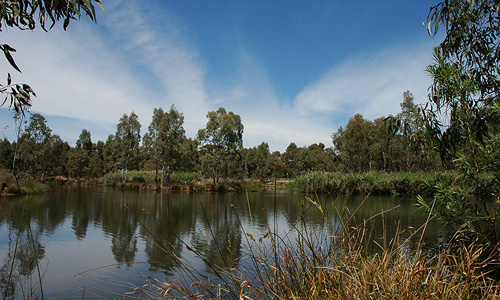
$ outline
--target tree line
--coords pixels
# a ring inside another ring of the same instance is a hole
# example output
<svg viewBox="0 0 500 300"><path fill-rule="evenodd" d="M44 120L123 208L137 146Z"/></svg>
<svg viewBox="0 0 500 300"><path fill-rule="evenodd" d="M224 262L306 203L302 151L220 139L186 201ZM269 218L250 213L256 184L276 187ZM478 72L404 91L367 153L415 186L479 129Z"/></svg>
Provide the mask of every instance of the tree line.
<svg viewBox="0 0 500 300"><path fill-rule="evenodd" d="M252 148L243 148L243 126L240 116L223 108L208 112L206 127L199 130L195 138L188 138L183 127L184 116L172 105L168 111L158 108L154 108L152 120L145 133L141 135L142 126L137 115L133 112L122 116L116 126L116 131L104 141L93 142L89 130L83 129L73 148L48 127L45 117L38 113L32 114L28 120L24 120L24 114L16 113L17 140L11 143L6 137L0 144L0 165L21 177L33 177L43 179L49 176L62 176L76 178L97 178L112 172L121 172L125 181L130 170L143 170L154 171L158 182L169 183L172 172L196 172L211 180L214 185L221 180L250 178L264 181L272 177L283 177L292 178L298 175L314 171L331 172L402 171L425 170L439 166L441 161L432 148L425 146L423 133L419 126L422 117L410 91L403 93L400 113L395 116L381 117L371 121L358 114L354 115L344 127L340 127L332 136L333 148L320 143L299 147L292 141L284 152L271 152L266 141Z"/></svg>

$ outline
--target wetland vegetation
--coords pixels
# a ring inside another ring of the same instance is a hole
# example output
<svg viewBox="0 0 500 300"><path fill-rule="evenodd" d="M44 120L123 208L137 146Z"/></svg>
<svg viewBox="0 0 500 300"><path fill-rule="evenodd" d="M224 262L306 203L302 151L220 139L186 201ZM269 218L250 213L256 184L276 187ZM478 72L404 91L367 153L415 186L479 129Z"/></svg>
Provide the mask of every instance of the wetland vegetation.
<svg viewBox="0 0 500 300"><path fill-rule="evenodd" d="M499 10L497 1L468 1L441 2L431 8L426 23L430 34L434 36L439 28L445 30L444 40L434 51L434 61L426 70L433 80L428 103L418 107L409 91L404 92L400 113L369 120L357 113L332 135L332 148L321 143L299 146L291 142L284 152L271 152L266 142L251 148L243 148L243 125L240 116L223 108L208 112L206 126L194 137L187 137L183 127L184 115L173 106L167 111L155 107L151 122L142 136L139 118L134 112L124 114L106 141L92 141L90 131L83 129L73 148L50 129L44 115L28 113L33 90L26 84L12 85L10 73L0 91L13 109L17 136L13 142L5 138L0 142L1 224L3 265L0 272L3 297L43 298L56 290L42 274L60 262L74 261L74 250L68 241L78 244L91 242L96 251L91 259L103 259L101 266L78 265L77 276L109 267L106 252L113 258L113 267L131 268L142 261L149 268L140 270L144 278L121 297L162 297L255 299L359 299L386 298L425 299L494 299L499 297L500 229L498 218L500 211L500 91ZM0 15L6 26L34 28L37 6L29 6L33 14L19 14L25 7L16 2L3 2L10 10L1 10ZM206 191L259 191L283 179L290 180L289 187L309 194L300 194L300 201L288 195L284 200L275 192L268 198L265 193L202 193ZM64 19L64 28L83 9L91 19L96 15L91 1L85 1L64 11L56 7L45 7L51 12L56 11L51 23ZM45 195L7 198L4 193L33 193L46 191L47 186L39 182L75 184L73 189L55 189ZM421 209L404 215L396 215L409 198ZM3 43L1 48L11 66L20 71L12 57L13 48ZM118 186L124 189L111 189L79 186L95 184ZM375 194L392 196L388 202L375 198ZM168 191L187 190L199 193L162 193ZM44 12L40 18L42 28L46 21ZM158 191L127 191L126 188ZM106 251L98 245L106 240ZM409 222L419 214L418 223ZM84 279L83 298L87 297ZM345 194L361 196L345 198Z"/></svg>

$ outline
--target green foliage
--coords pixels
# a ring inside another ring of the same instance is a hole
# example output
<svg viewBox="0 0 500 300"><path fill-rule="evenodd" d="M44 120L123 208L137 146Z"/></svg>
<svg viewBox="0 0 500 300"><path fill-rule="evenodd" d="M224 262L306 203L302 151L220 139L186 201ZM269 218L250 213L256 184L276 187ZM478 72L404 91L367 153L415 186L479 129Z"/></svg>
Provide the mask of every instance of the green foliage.
<svg viewBox="0 0 500 300"><path fill-rule="evenodd" d="M172 182L173 181L182 182L192 182L201 180L201 176L199 173L189 172L182 172L180 173L173 173L171 177Z"/></svg>
<svg viewBox="0 0 500 300"><path fill-rule="evenodd" d="M13 147L9 140L5 137L4 139L0 141L0 168L10 168L12 167L12 163L14 151Z"/></svg>
<svg viewBox="0 0 500 300"><path fill-rule="evenodd" d="M431 141L449 167L455 167L460 173L461 185L451 185L444 181L439 186L431 204L420 200L422 206L450 227L455 238L452 242L464 243L478 242L483 244L485 255L490 255L494 259L499 259L498 246L500 239L500 225L497 218L500 213L499 198L500 173L498 172L499 162L500 118L499 99L500 75L498 67L500 57L498 1L470 1L460 0L442 2L431 8L427 22L429 32L434 35L441 26L446 30L446 38L434 51L434 63L426 69L433 79L429 101L422 111L427 138ZM474 198L472 191L483 190L486 185L490 186L490 197ZM498 268L487 263L484 268ZM483 184L485 179L489 180L490 184Z"/></svg>
<svg viewBox="0 0 500 300"><path fill-rule="evenodd" d="M342 193L351 194L377 194L392 195L396 194L403 195L409 194L427 196L433 195L442 188L443 182L457 189L466 182L458 172L444 171L435 171L433 172L400 172L394 173L376 172L354 173L336 173L314 172L298 176L288 184L288 188L308 193L321 193L338 194ZM492 172L482 177L480 187L476 189L471 189L467 191L474 195L486 193L490 193L493 191Z"/></svg>
<svg viewBox="0 0 500 300"><path fill-rule="evenodd" d="M52 134L52 130L47 126L45 118L39 114L33 114L28 124L23 133L17 141L15 159L15 168L14 173L27 177L32 176L37 177L43 180L44 177L64 173L67 159L67 153L70 147L67 143L62 141L59 136Z"/></svg>
<svg viewBox="0 0 500 300"><path fill-rule="evenodd" d="M500 62L499 42L500 34L499 30L500 24L500 18L498 14L498 1L494 0L475 1L467 0L457 0L453 1L443 1L434 6L430 10L426 21L428 30L431 35L435 35L439 28L444 28L446 36L439 46L439 50L447 61L454 66L460 66L463 75L470 78L480 92L474 101L476 106L488 106L492 100L500 95L500 70L498 66Z"/></svg>
<svg viewBox="0 0 500 300"><path fill-rule="evenodd" d="M176 110L173 104L168 112L164 112L162 108L154 109L152 121L148 128L148 132L143 139L143 143L147 149L149 155L155 167L156 172L159 168L161 171L161 186L163 183L164 174L166 171L168 181L170 180L170 176L173 171L181 168L180 164L182 155L181 153L183 142L185 138L185 131L183 127L183 123L184 119L183 115Z"/></svg>
<svg viewBox="0 0 500 300"><path fill-rule="evenodd" d="M68 152L68 157L67 168L69 175L77 179L84 178L95 178L103 175L104 171L104 159L102 154L104 145L103 143L93 144L91 138L91 134L87 129L83 129L76 143L76 147L72 149Z"/></svg>
<svg viewBox="0 0 500 300"><path fill-rule="evenodd" d="M49 191L49 186L31 178L24 179L18 182L12 173L6 169L0 167L0 187L3 193L22 194L34 194L43 193Z"/></svg>
<svg viewBox="0 0 500 300"><path fill-rule="evenodd" d="M127 177L126 182L133 183L145 183L150 185L151 187L155 186L156 178L155 172L147 171L130 171ZM201 180L201 175L197 173L191 172L180 172L178 173L173 173L171 176L171 182L184 183L188 183L195 182ZM112 186L118 186L125 181L123 181L123 175L120 171L106 174L102 177L102 181L105 185Z"/></svg>
<svg viewBox="0 0 500 300"><path fill-rule="evenodd" d="M299 147L294 143L290 143L285 152L281 155L274 153L272 165L273 171L282 176L293 178L298 175L310 172L331 172L338 169L336 164L337 156L332 148L326 148L323 143L316 144L312 144L308 147Z"/></svg>
<svg viewBox="0 0 500 300"><path fill-rule="evenodd" d="M27 179L20 182L20 187L21 193L26 194L34 194L41 193L49 191L49 186L38 181L33 179Z"/></svg>
<svg viewBox="0 0 500 300"><path fill-rule="evenodd" d="M2 190L2 192L9 193L17 193L18 191L15 178L13 174L9 171L8 170L1 167L0 168L0 187Z"/></svg>
<svg viewBox="0 0 500 300"><path fill-rule="evenodd" d="M82 149L88 152L91 152L93 149L93 147L91 138L91 134L88 130L84 129L83 129L76 143L76 148L78 149Z"/></svg>
<svg viewBox="0 0 500 300"><path fill-rule="evenodd" d="M348 170L352 170L356 172L368 171L372 169L372 158L369 153L371 144L373 143L374 134L373 133L373 127L372 123L364 119L362 115L356 113L349 121L345 129L339 128L338 132L332 136L334 145L341 156L342 161Z"/></svg>
<svg viewBox="0 0 500 300"><path fill-rule="evenodd" d="M239 116L230 111L228 114L224 108L220 108L216 111L212 111L207 114L208 121L205 128L198 131L197 138L201 145L201 158L202 172L205 176L212 177L214 187L221 177L226 181L230 176L233 177L241 173L242 163L241 151L243 148L243 131L244 127Z"/></svg>
<svg viewBox="0 0 500 300"><path fill-rule="evenodd" d="M436 159L435 150L425 143L423 131L421 127L421 118L413 96L410 92L403 92L403 101L400 105L402 111L395 116L381 117L372 121L366 120L362 115L357 114L351 118L345 128L341 127L332 135L332 139L338 159L338 170L350 172L387 171L387 172L402 171L425 170L433 169L440 163Z"/></svg>
<svg viewBox="0 0 500 300"><path fill-rule="evenodd" d="M141 125L136 114L132 112L129 117L126 113L119 120L114 138L114 146L118 148L114 151L117 151L119 161L119 165L124 172L124 180L127 180L128 169L137 170L139 165L138 161L139 157L139 153L140 133Z"/></svg>
<svg viewBox="0 0 500 300"><path fill-rule="evenodd" d="M244 161L245 166L248 178L256 178L262 181L268 179L271 174L271 168L270 170L271 160L271 154L269 151L269 144L262 142L258 147L254 147L249 149L244 149L243 153Z"/></svg>

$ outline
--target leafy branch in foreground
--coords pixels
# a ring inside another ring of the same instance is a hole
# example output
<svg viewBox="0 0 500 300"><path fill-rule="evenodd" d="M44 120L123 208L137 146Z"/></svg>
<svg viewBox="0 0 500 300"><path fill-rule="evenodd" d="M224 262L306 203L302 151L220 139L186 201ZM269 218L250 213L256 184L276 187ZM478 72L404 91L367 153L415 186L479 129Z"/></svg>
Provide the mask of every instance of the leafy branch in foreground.
<svg viewBox="0 0 500 300"><path fill-rule="evenodd" d="M0 0L0 32L5 27L17 28L21 30L34 30L38 23L43 30L47 31L53 28L56 23L63 20L63 29L65 30L69 26L70 20L76 20L81 17L82 12L93 21L97 20L93 1L104 10L101 0L70 0L48 1L30 0L12 1ZM7 85L0 85L0 93L5 94L5 99L0 106L2 106L9 101L9 107L13 107L17 113L23 111L31 106L31 97L36 95L29 85L21 83L12 85L11 76L8 72ZM21 71L10 52L17 52L14 48L7 44L1 44L0 47L10 65L17 71Z"/></svg>
<svg viewBox="0 0 500 300"><path fill-rule="evenodd" d="M24 108L29 108L31 105L31 96L36 97L36 95L32 88L27 84L12 84L11 76L8 72L7 83L8 84L4 85L0 84L0 93L5 94L4 100L0 106L3 106L5 103L10 102L9 107L13 107L16 112L24 112Z"/></svg>
<svg viewBox="0 0 500 300"><path fill-rule="evenodd" d="M480 1L458 0L456 1L444 1L431 8L427 21L429 31L433 36L441 26L446 30L446 38L434 51L434 63L428 67L427 71L433 79L429 101L422 111L424 124L427 135L448 165L458 170L463 180L463 185L458 187L446 182L440 184L434 198L435 207L433 214L449 226L452 231L451 243L456 243L459 248L462 244L480 243L483 249L482 256L493 256L496 260L500 259L498 248L500 240L500 225L498 218L500 211L500 198L499 191L500 175L499 171L500 119L500 75L498 67L500 60L500 38L498 29L500 24L499 5L497 0ZM481 177L487 172L493 172L495 185L491 194L476 198L470 192L481 187ZM495 270L495 276L499 276L496 263L489 263L482 267L487 270Z"/></svg>

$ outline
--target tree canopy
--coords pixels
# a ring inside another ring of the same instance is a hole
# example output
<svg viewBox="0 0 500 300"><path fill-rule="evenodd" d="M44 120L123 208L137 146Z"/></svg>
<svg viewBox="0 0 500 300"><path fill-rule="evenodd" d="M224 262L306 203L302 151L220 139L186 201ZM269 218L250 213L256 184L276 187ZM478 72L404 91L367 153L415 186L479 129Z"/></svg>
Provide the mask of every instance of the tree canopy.
<svg viewBox="0 0 500 300"><path fill-rule="evenodd" d="M168 112L164 112L162 108L155 108L153 114L152 121L148 128L148 132L143 139L143 143L150 148L151 158L155 166L155 170L161 169L161 181L163 184L163 175L166 170L167 174L167 179L169 180L171 172L173 171L181 157L181 147L185 137L185 131L183 127L184 118L183 114L177 111L173 104Z"/></svg>
<svg viewBox="0 0 500 300"><path fill-rule="evenodd" d="M490 195L498 204L500 175L499 169L500 121L500 36L500 3L496 0L473 1L469 0L456 0L442 2L431 8L427 20L428 29L432 36L443 26L446 31L445 39L434 51L434 63L427 68L427 72L433 77L429 102L422 110L427 137L439 151L444 162L450 167L456 168L465 179L465 183L458 187L444 181L439 184L432 205L421 199L421 204L451 228L456 229L456 234L462 241L470 242L481 241L485 255L491 255L491 260L498 260L498 244L500 240L500 223L497 217L500 211L497 203L488 208L485 200L481 199L482 205L473 204L479 200L473 198L473 191L480 189L480 177L486 172L493 172L495 180L495 192Z"/></svg>
<svg viewBox="0 0 500 300"><path fill-rule="evenodd" d="M479 1L463 0L455 0L453 1L443 1L431 8L427 20L427 27L430 34L435 35L441 27L445 29L446 35L443 41L439 46L439 50L445 59L455 66L459 67L462 75L469 76L476 82L478 89L477 100L481 102L499 96L500 88L500 70L498 66L500 62L500 33L499 29L500 23L499 4L498 0L483 0Z"/></svg>
<svg viewBox="0 0 500 300"><path fill-rule="evenodd" d="M205 174L210 174L213 179L214 183L221 177L227 178L230 171L237 172L241 165L237 163L241 160L240 152L243 148L243 131L244 127L239 116L231 112L227 112L224 108L220 108L216 111L212 111L207 114L208 121L205 128L198 131L197 138L200 142L204 152L204 154L201 159ZM230 170L229 165L236 163Z"/></svg>

